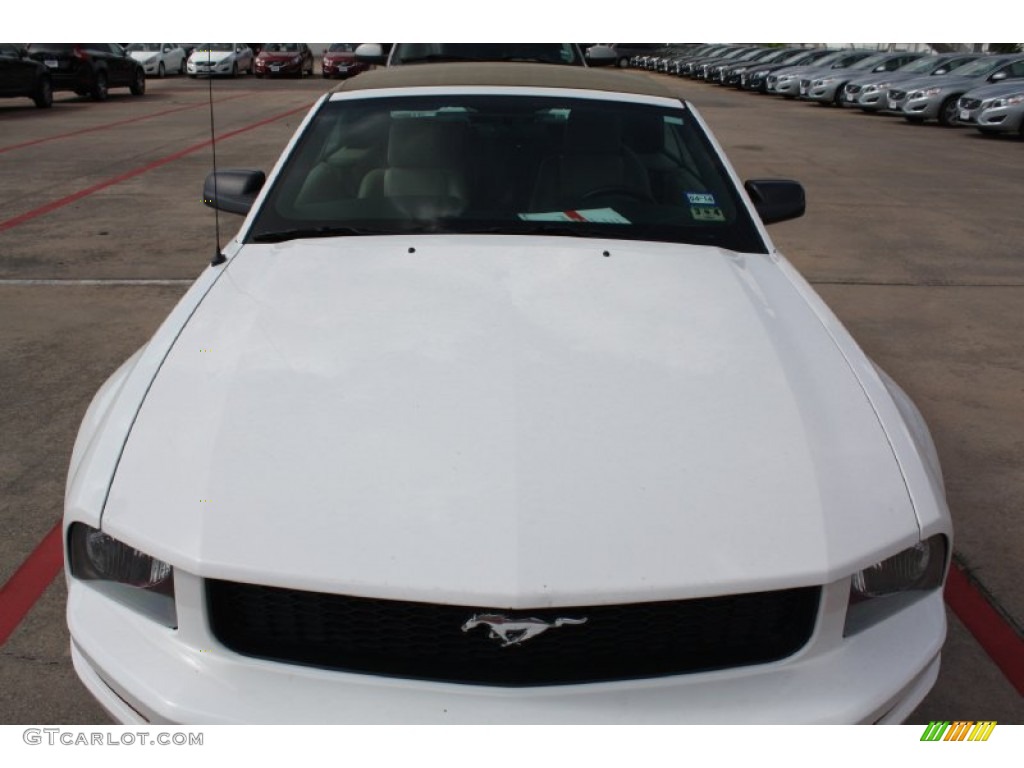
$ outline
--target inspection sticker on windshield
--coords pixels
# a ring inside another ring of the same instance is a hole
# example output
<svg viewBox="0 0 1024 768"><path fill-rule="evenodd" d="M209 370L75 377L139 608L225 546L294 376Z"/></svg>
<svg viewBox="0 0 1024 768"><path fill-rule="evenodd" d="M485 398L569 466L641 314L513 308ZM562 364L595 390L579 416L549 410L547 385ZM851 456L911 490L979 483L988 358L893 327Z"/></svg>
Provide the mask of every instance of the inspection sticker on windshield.
<svg viewBox="0 0 1024 768"><path fill-rule="evenodd" d="M518 214L519 219L525 221L579 222L618 224L630 224L630 221L613 209L609 208L601 208L599 209L575 210L535 213L522 213Z"/></svg>
<svg viewBox="0 0 1024 768"><path fill-rule="evenodd" d="M687 192L686 197L691 205L707 205L712 206L716 205L715 197L709 193L703 193Z"/></svg>
<svg viewBox="0 0 1024 768"><path fill-rule="evenodd" d="M725 221L725 216L720 208L702 205L700 206L690 206L691 216L697 221Z"/></svg>

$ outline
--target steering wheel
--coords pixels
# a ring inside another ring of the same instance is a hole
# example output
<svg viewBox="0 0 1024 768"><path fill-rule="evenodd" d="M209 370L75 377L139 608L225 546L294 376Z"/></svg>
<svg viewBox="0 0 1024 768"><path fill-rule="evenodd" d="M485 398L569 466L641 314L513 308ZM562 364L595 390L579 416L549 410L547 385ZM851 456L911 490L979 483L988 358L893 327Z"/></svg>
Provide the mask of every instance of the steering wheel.
<svg viewBox="0 0 1024 768"><path fill-rule="evenodd" d="M623 185L609 185L592 190L582 195L581 199L585 201L605 197L624 197L629 199L647 203L654 203L653 197L647 192L631 187Z"/></svg>

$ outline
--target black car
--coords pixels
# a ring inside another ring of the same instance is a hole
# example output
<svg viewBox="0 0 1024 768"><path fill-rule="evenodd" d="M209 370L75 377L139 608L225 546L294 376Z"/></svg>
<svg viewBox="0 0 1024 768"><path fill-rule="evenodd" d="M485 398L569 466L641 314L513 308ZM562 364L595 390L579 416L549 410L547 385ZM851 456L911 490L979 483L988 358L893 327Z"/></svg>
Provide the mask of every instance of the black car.
<svg viewBox="0 0 1024 768"><path fill-rule="evenodd" d="M51 78L48 70L44 65L30 59L22 48L10 43L0 43L0 97L27 97L34 101L37 107L44 108L51 107L53 100L53 94Z"/></svg>
<svg viewBox="0 0 1024 768"><path fill-rule="evenodd" d="M139 96L145 93L146 82L144 69L123 47L115 43L33 43L28 46L28 55L34 60L41 63L49 70L54 91L69 90L81 95L88 95L98 101L106 100L110 88L128 87L133 95Z"/></svg>

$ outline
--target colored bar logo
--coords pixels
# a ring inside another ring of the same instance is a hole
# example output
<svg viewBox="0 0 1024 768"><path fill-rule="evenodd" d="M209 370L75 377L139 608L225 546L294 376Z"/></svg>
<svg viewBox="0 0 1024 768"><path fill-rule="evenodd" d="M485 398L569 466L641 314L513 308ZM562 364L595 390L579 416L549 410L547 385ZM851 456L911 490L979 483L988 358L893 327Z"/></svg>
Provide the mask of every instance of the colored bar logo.
<svg viewBox="0 0 1024 768"><path fill-rule="evenodd" d="M994 721L939 721L931 721L926 728L920 739L922 741L987 741L998 722Z"/></svg>

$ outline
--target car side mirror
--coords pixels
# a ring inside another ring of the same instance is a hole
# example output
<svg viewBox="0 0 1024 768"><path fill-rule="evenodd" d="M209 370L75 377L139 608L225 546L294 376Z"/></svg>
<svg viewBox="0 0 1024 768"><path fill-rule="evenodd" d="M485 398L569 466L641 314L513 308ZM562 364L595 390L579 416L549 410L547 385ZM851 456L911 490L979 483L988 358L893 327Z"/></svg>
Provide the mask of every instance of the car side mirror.
<svg viewBox="0 0 1024 768"><path fill-rule="evenodd" d="M935 75L942 75L946 74L949 70L945 68L939 68L932 74Z"/></svg>
<svg viewBox="0 0 1024 768"><path fill-rule="evenodd" d="M999 71L990 76L989 81L995 82L1003 80L1007 78L1007 72L1003 71Z"/></svg>
<svg viewBox="0 0 1024 768"><path fill-rule="evenodd" d="M355 54L355 60L370 64L381 64L385 63L385 56L381 44L371 43L364 43L356 47Z"/></svg>
<svg viewBox="0 0 1024 768"><path fill-rule="evenodd" d="M248 213L266 181L266 176L264 172L257 170L225 169L209 174L206 178L203 189L203 201L205 205L227 212L244 215Z"/></svg>
<svg viewBox="0 0 1024 768"><path fill-rule="evenodd" d="M798 182L790 180L781 180L764 179L746 181L744 187L751 199L763 223L769 224L801 217L805 212L805 194L802 185Z"/></svg>
<svg viewBox="0 0 1024 768"><path fill-rule="evenodd" d="M593 45L586 50L585 59L588 65L593 67L608 66L615 64L617 61L617 56L614 50L608 46L598 45Z"/></svg>

